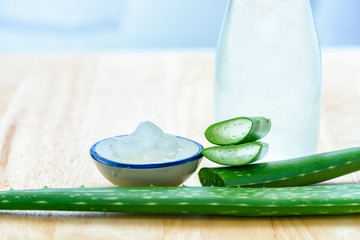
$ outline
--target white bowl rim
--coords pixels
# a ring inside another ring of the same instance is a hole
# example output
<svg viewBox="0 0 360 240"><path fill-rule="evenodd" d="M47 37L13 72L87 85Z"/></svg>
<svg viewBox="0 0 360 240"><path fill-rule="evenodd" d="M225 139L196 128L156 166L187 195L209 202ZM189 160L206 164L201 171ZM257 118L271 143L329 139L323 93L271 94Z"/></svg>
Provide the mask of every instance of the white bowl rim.
<svg viewBox="0 0 360 240"><path fill-rule="evenodd" d="M114 137L112 137L101 140L95 143L90 149L90 154L93 159L99 163L107 165L111 167L121 168L132 169L147 169L162 168L180 165L195 161L199 159L203 156L201 152L204 148L202 145L197 142L190 139L178 136L176 136L177 138L184 139L188 141L192 142L198 146L198 151L194 154L187 158L182 159L169 162L162 163L144 164L129 164L121 163L110 160L103 157L95 150L97 145L102 142L110 139ZM115 137L119 137L128 136L126 135L121 135L117 136L113 136Z"/></svg>

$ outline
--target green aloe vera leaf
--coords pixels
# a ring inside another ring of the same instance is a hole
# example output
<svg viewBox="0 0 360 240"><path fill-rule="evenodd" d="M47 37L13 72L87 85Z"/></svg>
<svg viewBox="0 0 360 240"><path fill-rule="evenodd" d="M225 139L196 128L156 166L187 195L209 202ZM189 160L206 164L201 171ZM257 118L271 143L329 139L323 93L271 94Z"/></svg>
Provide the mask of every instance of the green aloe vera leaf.
<svg viewBox="0 0 360 240"><path fill-rule="evenodd" d="M279 188L235 188L213 187L124 187L102 188L84 188L56 189L46 188L38 190L13 190L0 192L0 210L46 210L79 211L122 212L172 214L196 214L219 215L258 216L318 215L352 214L360 213L360 184L349 184L347 185L318 186Z"/></svg>
<svg viewBox="0 0 360 240"><path fill-rule="evenodd" d="M209 142L218 145L229 145L242 143L255 141L265 137L270 130L271 126L271 120L264 117L241 117L237 118L231 119L216 123L208 127L205 132L205 136Z"/></svg>
<svg viewBox="0 0 360 240"><path fill-rule="evenodd" d="M258 141L254 141L256 142L252 142L235 145L225 146L217 146L206 148L202 150L202 154L207 158L212 161L219 164L233 166L242 166L261 159L265 156L268 151L268 144Z"/></svg>
<svg viewBox="0 0 360 240"><path fill-rule="evenodd" d="M272 162L256 163L244 166L236 167L202 168L198 174L200 181L203 186L224 186L233 187L237 186L246 187L278 187L301 186L318 183L324 181L360 170L360 147L359 147L323 153L286 160Z"/></svg>

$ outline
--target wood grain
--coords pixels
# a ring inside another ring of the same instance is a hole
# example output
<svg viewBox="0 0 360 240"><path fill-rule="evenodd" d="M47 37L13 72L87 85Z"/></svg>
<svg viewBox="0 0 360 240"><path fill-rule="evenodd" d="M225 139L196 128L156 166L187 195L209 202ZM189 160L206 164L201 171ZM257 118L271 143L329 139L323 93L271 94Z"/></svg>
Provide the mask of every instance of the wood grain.
<svg viewBox="0 0 360 240"><path fill-rule="evenodd" d="M54 55L0 56L0 189L5 190L11 187L18 189L40 188L46 185L50 187L77 187L81 185L92 187L112 186L97 171L89 155L89 148L94 142L107 137L131 132L140 121L149 120L154 122L167 132L191 138L209 146L202 133L213 120L213 108L212 87L214 67L214 54L210 52L142 52L87 55ZM152 215L130 214L27 211L0 211L0 239L155 239L221 239L225 237L229 239L279 239L355 239L360 237L360 216L261 218L247 218L208 216ZM323 52L323 102L321 131L319 151L325 151L360 145L360 107L360 49L346 50L327 50ZM355 173L327 182L332 183L350 183L359 182L359 174ZM186 184L199 185L195 174ZM210 162L204 160L202 166L213 166Z"/></svg>

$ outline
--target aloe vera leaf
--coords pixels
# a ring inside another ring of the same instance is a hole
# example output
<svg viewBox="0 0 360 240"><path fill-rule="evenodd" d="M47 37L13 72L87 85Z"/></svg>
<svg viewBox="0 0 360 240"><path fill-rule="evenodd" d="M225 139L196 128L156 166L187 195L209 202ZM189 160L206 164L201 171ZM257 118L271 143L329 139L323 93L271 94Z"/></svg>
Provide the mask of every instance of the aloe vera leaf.
<svg viewBox="0 0 360 240"><path fill-rule="evenodd" d="M212 161L219 164L233 166L240 166L248 164L261 159L265 156L268 151L268 144L260 141L251 142L236 145L224 146L217 146L206 148L202 150L202 154L207 158Z"/></svg>
<svg viewBox="0 0 360 240"><path fill-rule="evenodd" d="M209 142L218 145L229 145L242 143L255 141L260 139L267 135L271 127L271 120L264 117L240 117L238 118L231 119L216 123L208 127L205 132L205 136Z"/></svg>
<svg viewBox="0 0 360 240"><path fill-rule="evenodd" d="M236 167L202 168L198 173L200 181L203 186L227 186L231 187L235 186L248 187L278 187L301 186L318 183L324 181L344 175L353 172L360 170L360 147L346 149L323 153L297 158L286 160L261 163L256 163L244 166Z"/></svg>
<svg viewBox="0 0 360 240"><path fill-rule="evenodd" d="M223 215L254 216L270 216L348 214L360 213L360 184L349 184L347 185L319 186L279 188L234 188L212 187L125 187L103 188L44 189L36 190L14 190L0 192L0 209L7 210L46 210L79 211L122 212L145 213L178 214L200 214Z"/></svg>

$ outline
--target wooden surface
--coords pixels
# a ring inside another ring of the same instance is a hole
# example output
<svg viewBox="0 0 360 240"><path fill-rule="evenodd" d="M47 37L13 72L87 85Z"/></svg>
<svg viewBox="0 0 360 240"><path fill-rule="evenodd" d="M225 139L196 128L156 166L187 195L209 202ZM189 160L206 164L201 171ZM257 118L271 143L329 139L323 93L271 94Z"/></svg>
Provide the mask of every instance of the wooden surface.
<svg viewBox="0 0 360 240"><path fill-rule="evenodd" d="M213 120L212 84L213 80L214 56L212 52L138 52L91 55L0 56L0 190L41 188L45 185L52 187L76 187L83 185L90 187L103 187L112 186L97 171L89 155L89 148L95 142L103 138L131 132L140 121L151 120L169 133L187 137L200 142L205 146L209 146L202 133ZM0 239L194 239L244 239L358 239L360 235L360 216L249 218L240 217L144 215L108 213L76 213L35 211L0 211ZM323 50L323 108L319 152L360 145L360 49L344 50ZM330 183L358 183L360 175L356 173L330 181ZM186 184L199 185L195 174ZM208 160L203 160L203 165L210 166Z"/></svg>

